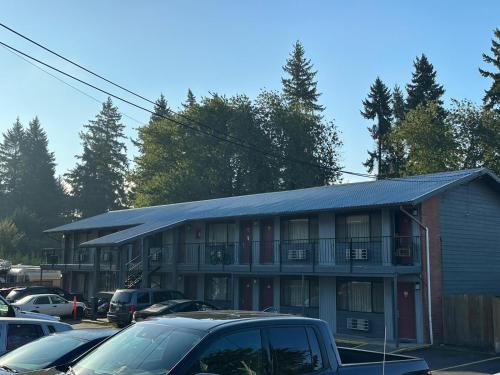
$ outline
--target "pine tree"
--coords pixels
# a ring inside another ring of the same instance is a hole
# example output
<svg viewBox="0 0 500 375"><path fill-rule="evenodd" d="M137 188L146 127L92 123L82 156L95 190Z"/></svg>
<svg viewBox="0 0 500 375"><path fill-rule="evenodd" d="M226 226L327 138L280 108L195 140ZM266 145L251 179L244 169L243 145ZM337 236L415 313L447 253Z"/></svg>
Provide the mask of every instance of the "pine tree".
<svg viewBox="0 0 500 375"><path fill-rule="evenodd" d="M3 134L3 141L0 145L0 179L1 189L5 197L5 203L3 209L9 212L15 207L24 205L21 193L21 188L23 173L23 151L25 136L25 131L18 117L12 127Z"/></svg>
<svg viewBox="0 0 500 375"><path fill-rule="evenodd" d="M48 150L48 138L40 123L39 119L36 116L30 123L28 128L26 129L22 159L23 159L23 176L21 190L25 207L26 207L37 216L46 227L60 223L64 204L64 193L55 175L55 157L53 153Z"/></svg>
<svg viewBox="0 0 500 375"><path fill-rule="evenodd" d="M398 85L395 85L392 95L392 111L395 122L399 122L403 120L404 119L405 111L404 95L401 89Z"/></svg>
<svg viewBox="0 0 500 375"><path fill-rule="evenodd" d="M84 126L86 130L80 134L84 152L76 158L80 159L75 168L67 174L67 180L71 187L72 194L77 212L81 217L87 217L110 210L122 208L126 205L125 176L128 170L128 162L126 154L126 147L123 141L126 138L124 134L124 126L121 122L121 115L110 99L103 103L100 113L94 119Z"/></svg>
<svg viewBox="0 0 500 375"><path fill-rule="evenodd" d="M492 64L496 71L496 72L479 69L480 72L483 77L491 78L493 81L490 88L486 90L483 99L483 103L486 109L490 110L495 108L500 111L500 29L496 28L494 32L494 39L492 39L492 44L491 51L493 55L491 56L483 53L483 61L489 64Z"/></svg>
<svg viewBox="0 0 500 375"><path fill-rule="evenodd" d="M155 113L151 115L150 120L150 122L154 122L162 120L167 116L168 116L170 111L168 105L167 101L163 94L161 94L159 98L160 99L157 99L155 103L154 110Z"/></svg>
<svg viewBox="0 0 500 375"><path fill-rule="evenodd" d="M287 100L292 104L311 112L324 110L323 106L317 104L318 99L321 94L317 92L317 81L314 80L317 72L313 70L313 65L310 59L305 58L305 51L303 46L298 40L294 45L294 49L283 68L284 72L290 77L282 78L283 92Z"/></svg>
<svg viewBox="0 0 500 375"><path fill-rule="evenodd" d="M406 110L416 109L420 105L424 105L432 101L440 106L443 104L441 98L445 91L442 85L438 84L436 81L436 72L432 64L428 60L424 53L421 56L416 58L414 62L414 71L412 74L412 78L411 83L407 84L406 88L407 92L406 105Z"/></svg>
<svg viewBox="0 0 500 375"><path fill-rule="evenodd" d="M188 89L187 97L185 103L182 104L185 109L187 109L193 107L195 104L196 106L196 98L191 90L192 89Z"/></svg>
<svg viewBox="0 0 500 375"><path fill-rule="evenodd" d="M363 102L364 109L360 112L364 118L372 120L377 119L377 123L368 128L372 137L376 143L376 150L372 151L368 151L369 159L363 164L368 168L368 172L371 173L377 164L377 175L379 178L386 177L389 171L389 166L387 162L390 149L389 136L391 129L392 114L391 105L391 92L378 76L370 89L368 96Z"/></svg>

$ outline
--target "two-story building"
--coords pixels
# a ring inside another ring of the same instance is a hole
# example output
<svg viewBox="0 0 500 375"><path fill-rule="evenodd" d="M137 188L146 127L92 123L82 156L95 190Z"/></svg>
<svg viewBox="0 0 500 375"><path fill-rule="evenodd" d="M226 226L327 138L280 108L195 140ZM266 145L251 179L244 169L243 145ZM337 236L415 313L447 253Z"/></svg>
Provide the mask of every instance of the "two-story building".
<svg viewBox="0 0 500 375"><path fill-rule="evenodd" d="M62 234L62 249L48 250L44 269L60 269L64 274L63 287L92 297L97 291L128 287L161 287L182 290L188 297L206 300L223 308L258 310L274 307L283 312L302 314L326 320L334 333L382 338L386 327L389 340L427 342L433 337L438 341L442 336L442 295L449 293L500 293L500 180L485 168L409 177L181 203L108 212L46 231Z"/></svg>

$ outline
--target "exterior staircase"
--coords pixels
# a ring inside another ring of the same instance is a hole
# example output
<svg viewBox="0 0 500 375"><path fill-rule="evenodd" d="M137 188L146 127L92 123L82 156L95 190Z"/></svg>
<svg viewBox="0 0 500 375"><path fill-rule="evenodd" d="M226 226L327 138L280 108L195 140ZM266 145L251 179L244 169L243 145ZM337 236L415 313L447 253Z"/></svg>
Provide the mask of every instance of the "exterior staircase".
<svg viewBox="0 0 500 375"><path fill-rule="evenodd" d="M142 255L140 255L126 263L126 268L125 289L133 289L141 287L141 285L143 278L143 263L144 261ZM162 253L163 248L156 248L154 249L150 249L148 257L146 260L148 263L148 277L161 269Z"/></svg>

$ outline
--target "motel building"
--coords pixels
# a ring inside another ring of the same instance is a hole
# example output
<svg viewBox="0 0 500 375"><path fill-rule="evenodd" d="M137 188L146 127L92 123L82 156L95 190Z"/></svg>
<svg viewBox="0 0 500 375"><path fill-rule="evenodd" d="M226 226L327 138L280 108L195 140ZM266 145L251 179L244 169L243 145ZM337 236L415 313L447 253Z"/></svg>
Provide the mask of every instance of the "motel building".
<svg viewBox="0 0 500 375"><path fill-rule="evenodd" d="M328 186L113 211L47 230L51 235L60 234L61 249L46 249L43 270L60 270L63 274L63 288L90 297L100 291L144 287L177 289L190 298L205 300L225 309L260 310L274 308L283 313L297 314L326 320L335 335L382 339L386 328L389 341L424 343L441 341L443 334L442 298L448 294L467 293L500 294L500 179L487 169L481 168L393 179Z"/></svg>

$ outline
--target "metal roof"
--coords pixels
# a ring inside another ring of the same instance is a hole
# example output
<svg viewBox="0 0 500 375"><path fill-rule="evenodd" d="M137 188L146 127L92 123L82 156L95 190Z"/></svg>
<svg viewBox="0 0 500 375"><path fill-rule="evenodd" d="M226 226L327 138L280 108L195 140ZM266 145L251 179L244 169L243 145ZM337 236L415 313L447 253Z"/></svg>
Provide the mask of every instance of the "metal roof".
<svg viewBox="0 0 500 375"><path fill-rule="evenodd" d="M121 245L141 236L179 225L184 222L198 220L270 215L282 215L320 211L331 211L348 209L415 204L456 184L463 183L482 176L486 176L500 187L500 181L496 175L484 168L464 170L373 181L325 186L295 190L230 197L141 208L112 211L51 229L45 232L64 232L80 230L115 228L127 228L87 242L81 245L89 247Z"/></svg>

